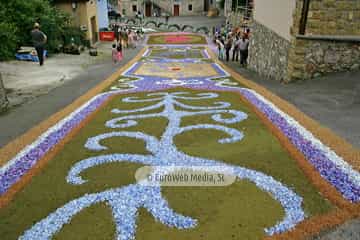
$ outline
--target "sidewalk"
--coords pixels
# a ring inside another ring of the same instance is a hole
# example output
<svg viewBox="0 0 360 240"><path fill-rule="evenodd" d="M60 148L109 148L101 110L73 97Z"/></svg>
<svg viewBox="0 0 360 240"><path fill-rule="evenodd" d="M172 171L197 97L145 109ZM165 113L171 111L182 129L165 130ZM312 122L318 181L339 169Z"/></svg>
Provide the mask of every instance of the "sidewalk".
<svg viewBox="0 0 360 240"><path fill-rule="evenodd" d="M124 60L118 64L114 64L108 54L108 48L111 52L111 43L105 43L99 50L104 52L97 58L88 57L89 53L85 52L80 56L68 55L59 55L49 59L45 62L45 66L41 67L34 63L28 62L14 62L0 63L0 71L6 71L5 82L5 87L13 90L9 95L9 99L13 107L6 112L0 115L0 148L27 131L56 112L62 109L115 72L120 67L124 65L136 55L143 47L139 46L135 49L124 49ZM26 71L22 67L25 66Z"/></svg>
<svg viewBox="0 0 360 240"><path fill-rule="evenodd" d="M60 86L78 76L85 73L92 66L105 62L110 62L111 56L111 43L102 43L98 45L98 56L94 57L89 55L88 51L81 52L81 55L57 54L45 60L45 64L41 67L36 62L18 61L16 60L4 62L0 62L0 71L2 75L8 98L10 102L10 108L30 101L39 96L46 94L55 88Z"/></svg>

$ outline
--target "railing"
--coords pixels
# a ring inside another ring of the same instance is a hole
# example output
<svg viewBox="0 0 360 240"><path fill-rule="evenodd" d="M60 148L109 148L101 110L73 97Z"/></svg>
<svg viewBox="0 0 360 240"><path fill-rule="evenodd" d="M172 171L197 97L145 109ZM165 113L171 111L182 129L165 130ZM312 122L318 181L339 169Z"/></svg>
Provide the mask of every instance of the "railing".
<svg viewBox="0 0 360 240"><path fill-rule="evenodd" d="M238 6L236 10L236 13L241 14L245 20L251 20L253 16L253 8L249 6L249 7Z"/></svg>
<svg viewBox="0 0 360 240"><path fill-rule="evenodd" d="M253 17L253 9L251 6L247 7L242 6L238 6L235 11L232 11L231 14L230 18L228 19L233 26L249 27L248 26L251 21L252 21Z"/></svg>

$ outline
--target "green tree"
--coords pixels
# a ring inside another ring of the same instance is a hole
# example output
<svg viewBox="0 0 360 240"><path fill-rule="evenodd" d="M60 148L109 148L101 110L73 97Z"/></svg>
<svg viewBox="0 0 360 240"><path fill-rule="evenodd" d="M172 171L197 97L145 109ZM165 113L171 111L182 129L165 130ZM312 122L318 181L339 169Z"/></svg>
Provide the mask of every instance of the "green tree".
<svg viewBox="0 0 360 240"><path fill-rule="evenodd" d="M0 51L0 61L3 60L13 57L13 52L15 48L16 50L17 43L16 32L18 31L15 25L4 22L0 22L0 40L1 44Z"/></svg>
<svg viewBox="0 0 360 240"><path fill-rule="evenodd" d="M31 39L30 32L32 29L35 22L39 22L41 26L41 30L48 36L47 50L51 52L55 50L61 42L63 33L70 23L70 17L66 14L52 6L48 0L13 0L9 1L0 1L0 37L1 43L0 56L0 60L4 60L14 56L16 48L22 45L31 45Z"/></svg>

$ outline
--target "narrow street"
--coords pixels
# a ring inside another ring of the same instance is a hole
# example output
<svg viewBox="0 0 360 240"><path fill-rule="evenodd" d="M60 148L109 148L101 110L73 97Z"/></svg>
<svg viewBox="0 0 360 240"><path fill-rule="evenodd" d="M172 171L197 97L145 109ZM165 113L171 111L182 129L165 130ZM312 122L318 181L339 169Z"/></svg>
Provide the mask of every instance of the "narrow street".
<svg viewBox="0 0 360 240"><path fill-rule="evenodd" d="M360 71L333 73L284 84L274 77L266 78L253 67L242 67L239 62L220 60L212 35L193 32L170 32L160 31L147 34L134 48L122 48L123 59L115 64L113 42L101 42L96 44L100 56L90 57L88 50L77 56L62 54L51 56L41 68L34 62L0 61L0 69L11 107L0 115L0 239L20 239L25 240L44 239L119 239L123 240L146 239L198 240L239 239L257 240L262 239L360 240L360 140L358 120L360 116ZM211 29L225 25L225 17L190 16L170 17L168 24L189 25ZM184 11L179 4L174 4L174 11ZM146 21L165 21L165 18L150 18ZM249 45L250 57L255 49ZM80 6L72 5L74 12Z"/></svg>

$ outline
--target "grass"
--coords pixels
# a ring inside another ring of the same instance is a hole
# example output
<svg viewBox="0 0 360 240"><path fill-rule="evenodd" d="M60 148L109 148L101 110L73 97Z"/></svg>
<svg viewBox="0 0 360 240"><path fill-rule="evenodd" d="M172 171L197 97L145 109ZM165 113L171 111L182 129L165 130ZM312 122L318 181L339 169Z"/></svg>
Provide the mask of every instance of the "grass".
<svg viewBox="0 0 360 240"><path fill-rule="evenodd" d="M135 182L134 175L140 164L124 163L105 164L85 171L82 176L90 181L82 185L69 185L65 179L69 170L76 162L92 156L114 153L147 153L143 141L126 138L114 138L102 141L110 149L96 153L86 150L83 146L89 137L112 131L104 126L106 121L118 115L110 114L111 108L134 109L149 105L149 103L124 103L120 101L123 96L118 96L100 111L49 163L42 173L34 177L30 184L19 194L9 206L0 210L0 235L2 240L17 239L24 231L56 209L70 201L89 193L99 192L114 187L124 186ZM239 181L227 187L163 187L163 194L172 208L181 213L200 220L198 227L190 230L177 230L164 226L156 221L144 210L140 211L136 239L206 239L210 240L229 239L258 239L264 236L263 229L273 225L282 218L284 213L280 205L266 193L259 190L254 184L247 181ZM220 144L216 141L225 134L214 130L196 130L185 133L175 138L175 145L182 151L188 154L216 160L257 170L272 176L295 191L304 198L304 208L307 216L319 215L330 211L334 207L322 197L297 166L295 162L277 140L247 106L239 100L239 95L232 93L220 93L220 99L193 101L181 100L185 103L202 106L210 105L215 101L227 101L232 103L232 109L241 110L249 115L248 119L239 123L228 125L244 132L245 138L240 142L228 144ZM104 204L98 204L85 209L79 214L56 235L54 239L114 239L115 228L109 207ZM124 129L126 131L141 131L159 138L167 125L167 120L163 118L141 119L138 125ZM203 123L214 123L210 116L185 117L182 122L183 126ZM144 92L135 96L146 96ZM180 92L185 89L175 89Z"/></svg>

